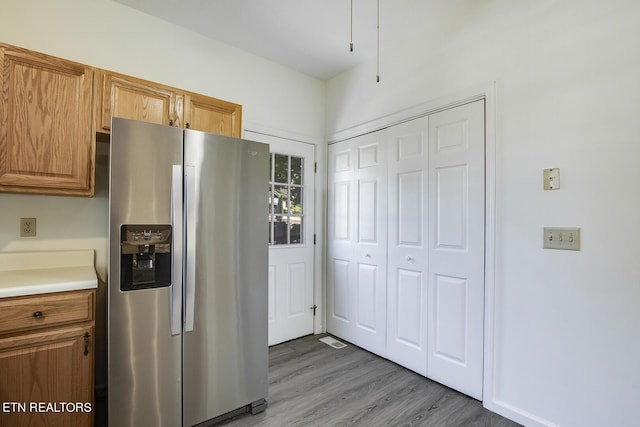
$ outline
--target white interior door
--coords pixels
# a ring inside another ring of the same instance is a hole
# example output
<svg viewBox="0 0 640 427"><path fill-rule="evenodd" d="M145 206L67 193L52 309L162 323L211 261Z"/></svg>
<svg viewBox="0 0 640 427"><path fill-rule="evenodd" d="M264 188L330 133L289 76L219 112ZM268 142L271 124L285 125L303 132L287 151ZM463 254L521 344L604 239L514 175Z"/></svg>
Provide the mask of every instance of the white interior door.
<svg viewBox="0 0 640 427"><path fill-rule="evenodd" d="M269 220L268 237L269 244L268 311L268 344L272 345L313 333L313 324L315 312L313 297L314 257L314 145L252 133L246 137L254 140L270 144L270 178L268 191L269 209L268 216Z"/></svg>
<svg viewBox="0 0 640 427"><path fill-rule="evenodd" d="M477 101L459 107L437 113L429 116L429 175L431 203L429 211L430 236L429 240L428 377L478 399L482 400L483 356L484 275L484 214L485 210L484 115L484 101Z"/></svg>
<svg viewBox="0 0 640 427"><path fill-rule="evenodd" d="M388 154L388 236L387 323L387 357L397 363L426 376L427 372L427 316L428 220L428 118L426 117L387 128Z"/></svg>

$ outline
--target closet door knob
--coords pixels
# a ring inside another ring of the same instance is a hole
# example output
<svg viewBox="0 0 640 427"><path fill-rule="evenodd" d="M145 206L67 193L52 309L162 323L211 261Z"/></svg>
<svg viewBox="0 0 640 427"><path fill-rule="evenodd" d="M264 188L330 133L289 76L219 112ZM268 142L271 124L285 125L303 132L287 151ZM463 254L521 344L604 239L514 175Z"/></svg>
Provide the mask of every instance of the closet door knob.
<svg viewBox="0 0 640 427"><path fill-rule="evenodd" d="M405 257L406 261L411 262L415 259L412 256L408 255Z"/></svg>
<svg viewBox="0 0 640 427"><path fill-rule="evenodd" d="M371 258L371 254L370 253L366 253L363 255L367 258Z"/></svg>

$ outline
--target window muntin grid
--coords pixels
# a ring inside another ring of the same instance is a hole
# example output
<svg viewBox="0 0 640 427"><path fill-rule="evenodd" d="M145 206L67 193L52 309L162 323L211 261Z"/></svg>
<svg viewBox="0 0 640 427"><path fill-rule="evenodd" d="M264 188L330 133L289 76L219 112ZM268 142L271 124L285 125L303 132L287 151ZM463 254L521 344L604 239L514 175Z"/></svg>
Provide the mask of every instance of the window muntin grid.
<svg viewBox="0 0 640 427"><path fill-rule="evenodd" d="M304 243L303 238L304 220L303 203L304 181L303 183L304 163L304 158L286 154L270 153L270 175L268 199L269 207L269 244L274 246L291 245L299 245Z"/></svg>

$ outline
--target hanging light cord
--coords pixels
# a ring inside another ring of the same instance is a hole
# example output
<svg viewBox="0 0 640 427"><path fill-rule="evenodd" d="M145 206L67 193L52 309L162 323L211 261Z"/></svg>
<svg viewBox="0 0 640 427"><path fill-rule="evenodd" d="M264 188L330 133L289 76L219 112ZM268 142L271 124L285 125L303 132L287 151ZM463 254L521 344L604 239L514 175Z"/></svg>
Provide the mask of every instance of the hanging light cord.
<svg viewBox="0 0 640 427"><path fill-rule="evenodd" d="M377 11L376 34L377 41L376 44L376 82L380 83L380 0L377 0ZM351 0L350 3L350 52L353 52L353 0Z"/></svg>
<svg viewBox="0 0 640 427"><path fill-rule="evenodd" d="M353 0L351 0L350 5L350 52L353 52Z"/></svg>
<svg viewBox="0 0 640 427"><path fill-rule="evenodd" d="M377 71L376 82L380 83L380 0L377 0L377 47L376 45L377 53L376 51L377 56L376 60L377 62Z"/></svg>

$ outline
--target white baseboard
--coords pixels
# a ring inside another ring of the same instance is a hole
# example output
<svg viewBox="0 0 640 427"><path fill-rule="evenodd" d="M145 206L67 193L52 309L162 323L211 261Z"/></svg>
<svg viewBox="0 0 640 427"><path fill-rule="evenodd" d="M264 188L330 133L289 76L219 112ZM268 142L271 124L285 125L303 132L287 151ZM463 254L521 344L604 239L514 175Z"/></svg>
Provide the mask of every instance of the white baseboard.
<svg viewBox="0 0 640 427"><path fill-rule="evenodd" d="M535 415L515 406L511 405L506 402L497 400L483 402L483 406L487 409L520 424L529 427L559 427L558 425L541 417Z"/></svg>

